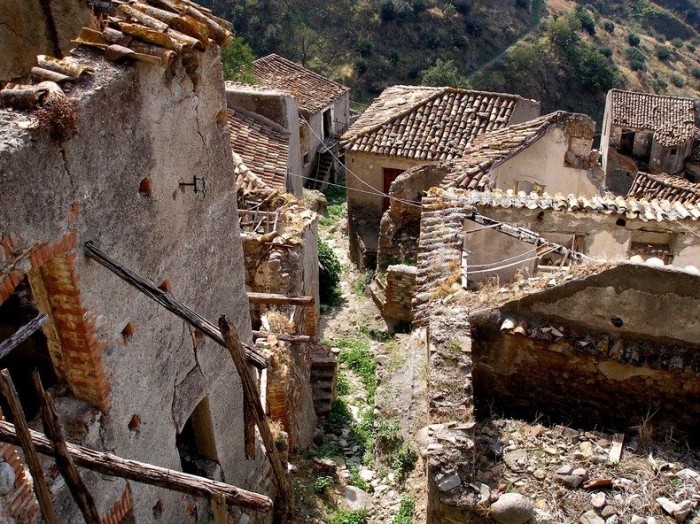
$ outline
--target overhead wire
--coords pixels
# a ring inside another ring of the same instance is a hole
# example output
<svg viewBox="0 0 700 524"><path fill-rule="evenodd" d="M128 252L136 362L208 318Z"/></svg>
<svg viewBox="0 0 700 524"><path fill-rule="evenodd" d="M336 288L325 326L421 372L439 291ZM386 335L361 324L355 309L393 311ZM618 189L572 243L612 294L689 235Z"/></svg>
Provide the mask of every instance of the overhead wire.
<svg viewBox="0 0 700 524"><path fill-rule="evenodd" d="M550 248L550 249L542 253L529 258L524 259L508 264L498 266L492 268L474 271L469 271L468 266L466 269L466 276L477 274L493 272L515 266L522 263L538 259L550 253L557 248Z"/></svg>

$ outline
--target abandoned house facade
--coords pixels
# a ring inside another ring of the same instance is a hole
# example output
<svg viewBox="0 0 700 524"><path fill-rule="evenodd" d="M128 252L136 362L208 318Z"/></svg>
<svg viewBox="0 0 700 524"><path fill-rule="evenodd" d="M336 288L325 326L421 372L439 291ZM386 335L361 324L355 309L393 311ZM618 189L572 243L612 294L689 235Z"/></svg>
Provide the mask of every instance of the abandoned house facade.
<svg viewBox="0 0 700 524"><path fill-rule="evenodd" d="M602 131L601 144L602 162L608 190L620 195L625 195L631 187L637 172L662 173L682 177L692 177L697 168L696 156L700 140L700 130L697 126L698 101L692 99L612 89L607 96Z"/></svg>
<svg viewBox="0 0 700 524"><path fill-rule="evenodd" d="M227 514L248 522L270 522L275 485L270 466L243 402L242 382L227 349L151 298L162 295L208 325L225 313L246 348L251 371L258 379L268 411L281 410L273 389L266 388L282 367L274 365L277 341L251 322L252 303L261 298L246 287L248 278L237 209L237 171L250 151L246 145L264 137L280 152L291 149L291 134L281 125L243 108L227 106L219 49L230 40L229 26L195 4L146 3L120 6L98 26L83 27L72 37L79 45L63 60L39 56L30 76L37 83L5 84L0 96L6 108L0 109L0 344L40 312L48 317L44 326L0 362L10 372L31 427L41 431L37 398L31 390L31 371L36 365L46 388L54 395L60 421L70 441L94 450L227 483L235 493L249 493L254 505L228 506ZM201 522L210 512L208 499L81 469L103 522ZM32 489L33 481L16 447L2 443L0 466L11 485L0 494L3 517L20 522L38 522L41 517ZM315 242L313 248L291 257L300 268L293 279L296 294L313 297L288 315L313 328L317 320ZM308 374L290 380L296 400L283 397L284 409L293 404L300 414L285 425L300 443L308 442L315 423ZM43 464L53 504L61 522L80 522L80 512L49 458ZM315 216L296 209L288 214L298 221L281 229L285 242L302 244L315 234ZM115 275L115 267L142 277L149 295ZM256 187L277 184L280 171L261 171ZM241 149L233 161L231 146ZM292 101L283 106L295 112Z"/></svg>
<svg viewBox="0 0 700 524"><path fill-rule="evenodd" d="M514 95L480 92L460 89L411 86L391 86L379 96L341 138L346 152L349 224L351 244L351 255L356 264L365 265L362 259L367 258L367 264L373 267L377 249L378 232L382 214L388 209L390 200L387 196L394 181L403 172L413 167L427 163L452 160L461 156L463 152L479 135L539 117L540 103Z"/></svg>
<svg viewBox="0 0 700 524"><path fill-rule="evenodd" d="M338 149L337 138L350 124L350 89L342 85L276 54L271 55L255 60L253 64L255 77L263 87L291 93L298 105L300 117L300 147L303 163L302 171L294 174L303 176L308 181L312 179L327 180L336 167Z"/></svg>

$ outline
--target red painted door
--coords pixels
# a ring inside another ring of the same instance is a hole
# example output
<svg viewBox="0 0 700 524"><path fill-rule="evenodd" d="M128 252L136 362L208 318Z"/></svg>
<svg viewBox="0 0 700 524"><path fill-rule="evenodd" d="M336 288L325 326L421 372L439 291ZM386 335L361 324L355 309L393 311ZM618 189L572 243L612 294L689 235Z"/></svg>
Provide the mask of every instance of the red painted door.
<svg viewBox="0 0 700 524"><path fill-rule="evenodd" d="M384 185L383 190L384 194L389 194L390 187L393 182L404 170L392 168L383 168ZM390 199L387 197L385 197L383 203L383 211L386 211L389 207L390 203Z"/></svg>

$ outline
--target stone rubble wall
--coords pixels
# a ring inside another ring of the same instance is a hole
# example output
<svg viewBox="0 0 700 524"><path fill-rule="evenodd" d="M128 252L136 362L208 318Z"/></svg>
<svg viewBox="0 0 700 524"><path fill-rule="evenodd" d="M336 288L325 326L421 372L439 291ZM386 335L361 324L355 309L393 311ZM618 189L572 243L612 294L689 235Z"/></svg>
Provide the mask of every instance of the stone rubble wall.
<svg viewBox="0 0 700 524"><path fill-rule="evenodd" d="M415 289L415 284L418 272L417 268L413 266L403 265L393 265L388 267L386 272L385 301L383 307L383 316L396 321L402 321L411 322L413 319L412 300Z"/></svg>

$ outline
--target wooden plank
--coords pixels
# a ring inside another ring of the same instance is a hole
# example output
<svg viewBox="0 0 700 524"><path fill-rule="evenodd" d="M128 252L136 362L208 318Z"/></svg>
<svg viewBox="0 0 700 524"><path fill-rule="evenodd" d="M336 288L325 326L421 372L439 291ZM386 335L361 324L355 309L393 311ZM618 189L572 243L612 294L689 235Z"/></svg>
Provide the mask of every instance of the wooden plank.
<svg viewBox="0 0 700 524"><path fill-rule="evenodd" d="M264 338L268 336L273 336L281 341L293 343L307 343L311 341L311 336L307 335L297 335L276 333L272 333L260 331L253 331L253 338Z"/></svg>
<svg viewBox="0 0 700 524"><path fill-rule="evenodd" d="M621 433L615 433L613 437L612 445L609 454L609 462L612 464L617 464L620 462L622 451L625 434Z"/></svg>
<svg viewBox="0 0 700 524"><path fill-rule="evenodd" d="M56 463L65 481L87 524L101 524L101 519L92 494L83 480L68 451L52 397L44 391L38 371L34 370L33 375L34 386L41 405L41 415L46 434L53 441L56 454Z"/></svg>
<svg viewBox="0 0 700 524"><path fill-rule="evenodd" d="M76 465L102 474L119 477L129 480L209 499L219 495L223 496L227 504L258 511L269 512L273 507L271 498L227 484L209 479L120 457L69 443L65 445ZM44 434L29 430L31 441L40 453L55 457L56 451L51 441ZM19 438L15 433L15 426L5 421L0 421L0 441L16 445L21 445Z"/></svg>
<svg viewBox="0 0 700 524"><path fill-rule="evenodd" d="M220 333L213 324L174 298L168 293L160 289L154 284L125 268L94 245L93 241L89 241L84 244L87 255L108 269L124 281L161 305L166 309L185 321L222 346L226 347ZM265 369L267 365L266 358L255 349L244 346L248 362L259 369Z"/></svg>
<svg viewBox="0 0 700 524"><path fill-rule="evenodd" d="M311 296L289 296L281 294L248 292L248 298L251 303L258 303L280 305L289 305L310 306L314 304L314 298Z"/></svg>
<svg viewBox="0 0 700 524"><path fill-rule="evenodd" d="M5 340L0 343L0 359L4 358L14 350L18 346L41 328L48 319L47 314L39 314L29 322L18 329L15 333Z"/></svg>
<svg viewBox="0 0 700 524"><path fill-rule="evenodd" d="M243 347L236 331L224 314L219 319L219 326L229 352L241 379L244 398L244 404L250 407L250 413L254 419L260 433L269 460L273 471L273 478L277 491L277 501L275 515L275 521L284 524L293 516L293 494L287 476L287 472L275 447L273 437L260 397L256 380L251 376L249 368L245 364Z"/></svg>
<svg viewBox="0 0 700 524"><path fill-rule="evenodd" d="M4 369L0 373L0 395L4 400L9 410L9 414L13 421L19 445L22 447L28 467L33 479L33 488L40 506L43 517L47 524L59 524L45 480L42 467L38 457L22 407L8 370Z"/></svg>

